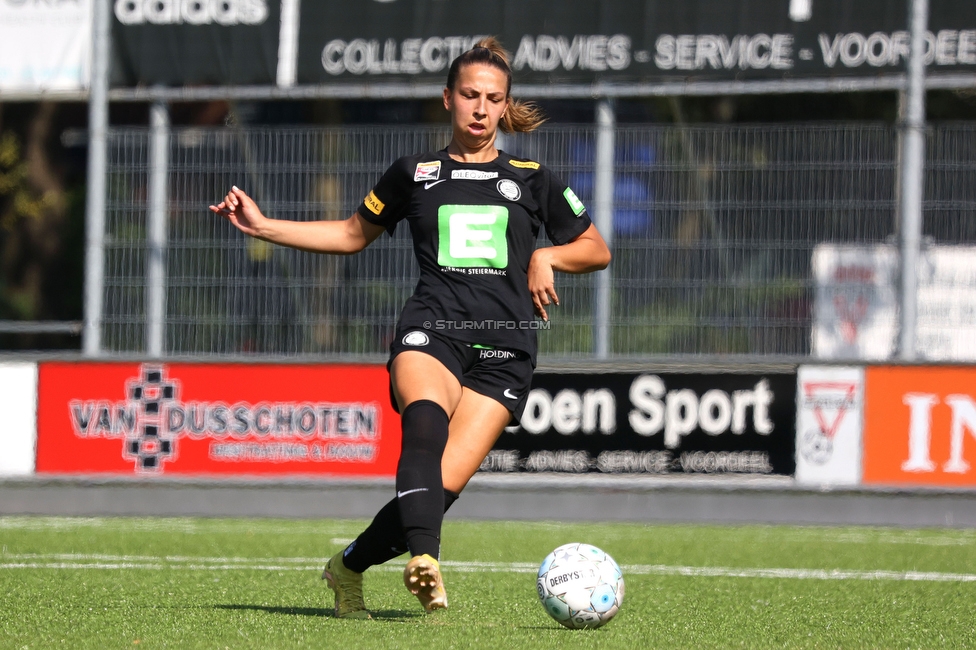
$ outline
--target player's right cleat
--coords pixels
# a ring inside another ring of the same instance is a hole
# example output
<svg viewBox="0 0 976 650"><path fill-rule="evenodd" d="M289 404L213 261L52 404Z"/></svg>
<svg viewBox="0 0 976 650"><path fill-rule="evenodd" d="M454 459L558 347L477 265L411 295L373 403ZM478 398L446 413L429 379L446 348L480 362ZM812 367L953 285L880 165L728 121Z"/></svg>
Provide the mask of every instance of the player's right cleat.
<svg viewBox="0 0 976 650"><path fill-rule="evenodd" d="M426 554L411 558L408 562L404 571L404 584L411 593L417 597L426 612L447 608L447 597L438 561Z"/></svg>
<svg viewBox="0 0 976 650"><path fill-rule="evenodd" d="M371 618L365 606L363 594L363 575L345 567L342 560L344 551L340 551L328 561L322 575L322 579L326 580L328 585L335 593L335 617L340 618L349 618L366 619Z"/></svg>

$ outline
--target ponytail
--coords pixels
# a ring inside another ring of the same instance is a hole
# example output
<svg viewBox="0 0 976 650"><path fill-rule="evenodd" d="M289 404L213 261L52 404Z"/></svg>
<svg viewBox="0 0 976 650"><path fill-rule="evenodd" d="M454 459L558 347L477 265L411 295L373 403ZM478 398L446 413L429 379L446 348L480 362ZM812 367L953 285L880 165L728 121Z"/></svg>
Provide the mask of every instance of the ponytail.
<svg viewBox="0 0 976 650"><path fill-rule="evenodd" d="M546 121L544 114L533 102L523 102L510 98L509 105L502 117L499 126L504 133L511 133L515 132L524 133L530 132L536 129Z"/></svg>

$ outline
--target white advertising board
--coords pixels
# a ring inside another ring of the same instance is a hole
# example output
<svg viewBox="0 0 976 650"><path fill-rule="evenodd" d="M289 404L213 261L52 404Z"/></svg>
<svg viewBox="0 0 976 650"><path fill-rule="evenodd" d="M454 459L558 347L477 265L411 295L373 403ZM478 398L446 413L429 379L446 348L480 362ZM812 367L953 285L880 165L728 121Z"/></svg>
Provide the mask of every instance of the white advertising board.
<svg viewBox="0 0 976 650"><path fill-rule="evenodd" d="M0 92L38 92L83 90L89 86L90 72L93 0L0 0Z"/></svg>
<svg viewBox="0 0 976 650"><path fill-rule="evenodd" d="M798 484L846 486L858 485L861 479L864 390L864 368L853 367L802 366L798 369L797 386L796 465L795 477Z"/></svg>
<svg viewBox="0 0 976 650"><path fill-rule="evenodd" d="M898 250L891 246L865 246L824 244L816 247L813 254L812 267L815 284L814 320L812 336L812 349L814 357L834 359L882 360L894 354L897 334L897 312Z"/></svg>
<svg viewBox="0 0 976 650"><path fill-rule="evenodd" d="M35 466L37 395L37 366L33 363L13 362L15 363L0 363L0 476L20 476L33 474Z"/></svg>
<svg viewBox="0 0 976 650"><path fill-rule="evenodd" d="M930 248L923 257L919 275L917 306L918 313L917 334L918 350L924 359L951 361L976 361L976 246L939 246Z"/></svg>
<svg viewBox="0 0 976 650"><path fill-rule="evenodd" d="M814 250L812 262L815 290L812 348L813 356L822 359L846 359L871 361L891 359L896 352L899 324L899 251L890 245L865 246L821 244ZM944 361L976 361L976 246L931 246L923 250L919 263L917 297L916 350L921 359Z"/></svg>

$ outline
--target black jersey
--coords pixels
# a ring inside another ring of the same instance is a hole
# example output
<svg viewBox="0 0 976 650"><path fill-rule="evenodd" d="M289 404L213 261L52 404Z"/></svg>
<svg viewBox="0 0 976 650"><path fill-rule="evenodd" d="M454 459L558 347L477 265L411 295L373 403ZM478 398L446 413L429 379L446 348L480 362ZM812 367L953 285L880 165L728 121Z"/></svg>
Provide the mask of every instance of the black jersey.
<svg viewBox="0 0 976 650"><path fill-rule="evenodd" d="M517 159L500 151L497 158L488 163L466 163L453 160L445 150L400 158L388 169L357 210L369 222L386 227L391 234L402 219L408 221L421 274L414 295L405 303L397 329L413 328L432 330L460 341L523 350L531 355L534 364L537 348L533 303L527 285L527 269L541 225L554 245L567 243L585 231L591 222L584 207L572 190L538 162Z"/></svg>

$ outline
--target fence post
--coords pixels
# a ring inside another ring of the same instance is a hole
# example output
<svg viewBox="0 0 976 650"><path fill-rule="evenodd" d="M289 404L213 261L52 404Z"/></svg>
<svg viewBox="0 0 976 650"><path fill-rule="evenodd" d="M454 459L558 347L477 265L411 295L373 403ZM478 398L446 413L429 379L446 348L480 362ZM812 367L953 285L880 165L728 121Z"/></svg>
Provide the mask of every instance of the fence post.
<svg viewBox="0 0 976 650"><path fill-rule="evenodd" d="M924 53L928 14L928 0L909 0L911 42L907 73L906 108L903 128L900 179L900 205L901 293L899 357L907 361L916 359L917 286L923 214L922 210L924 179L925 144L924 140L925 118L925 72Z"/></svg>
<svg viewBox="0 0 976 650"><path fill-rule="evenodd" d="M276 81L278 88L290 88L296 85L299 21L300 15L299 8L300 0L282 0L281 4L278 57Z"/></svg>
<svg viewBox="0 0 976 650"><path fill-rule="evenodd" d="M150 120L151 134L148 194L149 202L147 232L147 309L146 314L147 354L152 357L161 357L164 348L166 303L166 258L168 219L168 177L170 134L170 122L168 106L164 101L155 101L150 108Z"/></svg>
<svg viewBox="0 0 976 650"><path fill-rule="evenodd" d="M597 127L593 183L594 223L608 245L612 248L613 229L615 120L614 108L611 99L602 99L597 103L596 112ZM606 359L609 355L609 348L611 296L611 272L609 268L595 273L595 296L593 329L594 343L594 354L597 359Z"/></svg>
<svg viewBox="0 0 976 650"><path fill-rule="evenodd" d="M101 351L101 329L103 305L104 279L104 242L107 171L108 86L110 47L110 0L93 0L92 65L89 95L89 134L87 170L85 270L84 324L82 345L84 356L98 356Z"/></svg>

